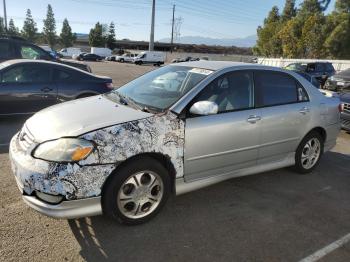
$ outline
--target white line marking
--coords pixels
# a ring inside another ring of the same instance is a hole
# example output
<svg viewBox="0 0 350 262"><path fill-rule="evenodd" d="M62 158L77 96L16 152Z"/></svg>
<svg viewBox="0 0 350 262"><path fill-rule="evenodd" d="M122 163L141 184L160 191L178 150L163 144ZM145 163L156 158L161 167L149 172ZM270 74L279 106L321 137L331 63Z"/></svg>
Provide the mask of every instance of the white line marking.
<svg viewBox="0 0 350 262"><path fill-rule="evenodd" d="M350 241L350 233L340 239L319 250L307 257L299 261L300 262L313 262L317 261L328 254L341 247Z"/></svg>

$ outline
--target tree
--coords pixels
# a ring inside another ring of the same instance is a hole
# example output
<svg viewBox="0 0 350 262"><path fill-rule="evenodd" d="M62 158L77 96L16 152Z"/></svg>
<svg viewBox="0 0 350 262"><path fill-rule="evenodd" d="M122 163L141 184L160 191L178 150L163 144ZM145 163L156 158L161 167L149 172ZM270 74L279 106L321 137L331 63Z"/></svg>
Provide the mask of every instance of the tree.
<svg viewBox="0 0 350 262"><path fill-rule="evenodd" d="M115 31L115 26L113 22L111 22L109 26L108 34L106 38L106 44L108 48L112 50L116 48L116 44Z"/></svg>
<svg viewBox="0 0 350 262"><path fill-rule="evenodd" d="M1 16L0 19L0 34L5 34L6 32L4 24L4 20Z"/></svg>
<svg viewBox="0 0 350 262"><path fill-rule="evenodd" d="M294 17L296 16L295 0L286 0L286 1L281 17L283 22L287 22L288 21Z"/></svg>
<svg viewBox="0 0 350 262"><path fill-rule="evenodd" d="M15 25L13 19L10 19L9 23L8 34L14 36L18 36L19 34L19 30Z"/></svg>
<svg viewBox="0 0 350 262"><path fill-rule="evenodd" d="M327 17L326 28L327 37L325 40L325 46L327 49L330 56L334 58L339 58L343 59L350 58L350 0L337 0L335 7L335 11Z"/></svg>
<svg viewBox="0 0 350 262"><path fill-rule="evenodd" d="M317 1L319 0L304 0L298 13L298 18L302 20L304 23L308 18L308 17L315 14L319 14L322 12L322 8L320 2Z"/></svg>
<svg viewBox="0 0 350 262"><path fill-rule="evenodd" d="M49 4L47 8L47 15L45 20L44 21L44 25L43 32L46 43L49 44L50 47L54 47L54 46L56 42L56 23L51 5Z"/></svg>
<svg viewBox="0 0 350 262"><path fill-rule="evenodd" d="M26 16L21 33L23 37L27 39L29 41L34 42L36 38L37 30L36 24L32 16L31 11L30 9L27 9Z"/></svg>
<svg viewBox="0 0 350 262"><path fill-rule="evenodd" d="M324 45L324 39L325 39L323 27L325 23L325 17L321 14L316 13L316 14L309 16L309 17L304 24L303 28L300 42L302 51L303 58L320 58L326 56Z"/></svg>
<svg viewBox="0 0 350 262"><path fill-rule="evenodd" d="M335 12L340 13L350 13L350 0L337 0L335 6Z"/></svg>
<svg viewBox="0 0 350 262"><path fill-rule="evenodd" d="M256 48L255 46L254 51L257 55L261 55L269 57L277 57L282 55L282 42L280 38L278 33L280 30L282 25L280 19L279 10L277 6L274 6L270 12L268 16L264 21L264 25L259 27L258 27L257 31L258 37Z"/></svg>
<svg viewBox="0 0 350 262"><path fill-rule="evenodd" d="M95 27L90 30L89 37L89 45L92 47L103 47L105 43L105 39L103 36L103 27L99 22L97 23L96 23Z"/></svg>
<svg viewBox="0 0 350 262"><path fill-rule="evenodd" d="M73 46L74 43L76 39L76 35L72 33L72 30L67 19L64 19L62 27L62 30L60 36L60 40L63 46L65 47L69 47Z"/></svg>
<svg viewBox="0 0 350 262"><path fill-rule="evenodd" d="M299 42L299 40L301 36L301 31L298 29L301 27L299 19L293 18L287 22L286 23L283 27L279 33L282 44L283 57L290 58L295 58L300 57L301 49Z"/></svg>

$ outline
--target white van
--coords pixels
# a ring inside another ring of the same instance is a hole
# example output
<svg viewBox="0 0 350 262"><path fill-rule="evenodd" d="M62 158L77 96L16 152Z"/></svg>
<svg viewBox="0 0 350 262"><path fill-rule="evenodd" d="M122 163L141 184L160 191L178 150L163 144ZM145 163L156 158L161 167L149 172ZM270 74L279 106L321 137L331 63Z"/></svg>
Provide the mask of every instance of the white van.
<svg viewBox="0 0 350 262"><path fill-rule="evenodd" d="M112 50L108 48L95 47L91 47L91 54L93 54L103 57L111 56L112 52Z"/></svg>
<svg viewBox="0 0 350 262"><path fill-rule="evenodd" d="M142 52L134 59L134 63L139 65L144 64L149 64L160 65L164 64L166 57L165 53L164 52L150 51L144 51L146 52Z"/></svg>
<svg viewBox="0 0 350 262"><path fill-rule="evenodd" d="M69 48L64 48L59 51L60 54L64 56L62 57L72 57L74 55L78 55L82 53L82 52L80 48L68 47Z"/></svg>

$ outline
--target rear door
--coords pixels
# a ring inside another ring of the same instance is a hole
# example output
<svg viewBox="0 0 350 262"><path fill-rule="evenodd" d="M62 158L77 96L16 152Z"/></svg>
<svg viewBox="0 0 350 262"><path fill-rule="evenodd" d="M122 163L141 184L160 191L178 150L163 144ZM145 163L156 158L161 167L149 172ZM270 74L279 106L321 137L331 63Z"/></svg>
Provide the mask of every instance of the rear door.
<svg viewBox="0 0 350 262"><path fill-rule="evenodd" d="M44 65L32 63L25 63L23 64L18 64L4 70L1 75L0 94L0 114L14 114L33 113L56 103L57 90L51 79L51 67L48 65Z"/></svg>
<svg viewBox="0 0 350 262"><path fill-rule="evenodd" d="M260 122L259 109L254 109L254 93L253 74L249 71L237 71L222 75L215 80L204 89L192 102L189 106L199 101L212 101L219 105L219 110L218 114L205 116L197 116L188 114L186 119L185 136L185 159L184 168L186 181L195 180L215 176L226 175L243 168L252 167L256 165L259 144L260 140Z"/></svg>
<svg viewBox="0 0 350 262"><path fill-rule="evenodd" d="M311 108L309 104L309 100L307 94L302 86L290 75L285 73L265 70L255 71L256 106L260 109L261 115L260 128L261 126L261 142L258 159L258 164L270 163L276 161L281 161L295 151L302 137L305 133L310 119L310 112Z"/></svg>

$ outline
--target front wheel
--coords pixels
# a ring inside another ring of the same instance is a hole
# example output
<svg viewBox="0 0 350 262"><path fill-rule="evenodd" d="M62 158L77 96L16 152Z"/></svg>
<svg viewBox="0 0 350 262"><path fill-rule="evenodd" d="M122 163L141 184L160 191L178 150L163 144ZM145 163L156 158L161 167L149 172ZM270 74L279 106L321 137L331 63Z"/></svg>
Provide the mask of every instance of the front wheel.
<svg viewBox="0 0 350 262"><path fill-rule="evenodd" d="M306 136L302 141L298 147L296 152L295 159L295 164L294 169L299 173L304 174L312 172L318 164L320 160L323 153L324 145L324 141L321 135L317 132L312 132Z"/></svg>
<svg viewBox="0 0 350 262"><path fill-rule="evenodd" d="M149 157L143 157L132 161L115 172L104 189L102 196L102 205L104 213L122 223L131 225L144 223L154 217L164 205L169 195L170 189L170 179L167 170L157 161Z"/></svg>

